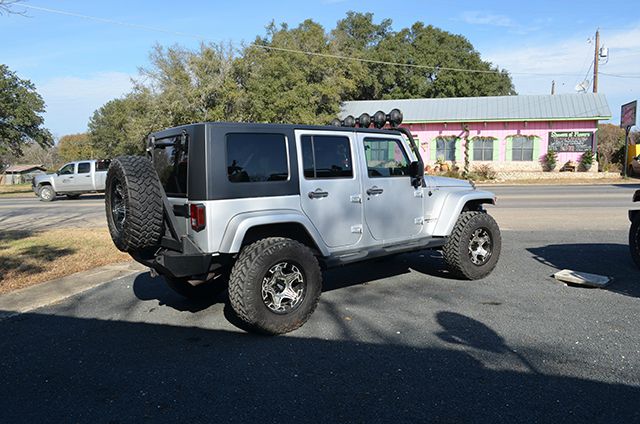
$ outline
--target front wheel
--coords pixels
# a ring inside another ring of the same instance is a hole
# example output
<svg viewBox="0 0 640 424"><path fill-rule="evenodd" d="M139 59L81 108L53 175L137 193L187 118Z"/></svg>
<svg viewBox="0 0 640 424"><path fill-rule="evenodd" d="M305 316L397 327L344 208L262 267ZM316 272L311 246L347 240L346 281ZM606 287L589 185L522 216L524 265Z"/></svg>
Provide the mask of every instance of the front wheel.
<svg viewBox="0 0 640 424"><path fill-rule="evenodd" d="M490 274L497 264L501 248L501 235L497 224L493 218L485 212L477 211L466 211L460 215L448 240L443 249L444 258L454 276L472 280L480 279Z"/></svg>
<svg viewBox="0 0 640 424"><path fill-rule="evenodd" d="M48 185L46 185L41 187L38 194L41 201L44 201L49 202L54 200L56 195L52 187Z"/></svg>
<svg viewBox="0 0 640 424"><path fill-rule="evenodd" d="M629 243L630 253L633 260L636 265L640 268L640 212L635 215L630 228L629 233Z"/></svg>
<svg viewBox="0 0 640 424"><path fill-rule="evenodd" d="M317 259L308 247L296 241L287 238L273 237L260 240L243 248L231 272L229 283L229 300L234 311L252 330L267 334L281 334L295 330L305 323L316 308L320 296L322 284L322 276Z"/></svg>

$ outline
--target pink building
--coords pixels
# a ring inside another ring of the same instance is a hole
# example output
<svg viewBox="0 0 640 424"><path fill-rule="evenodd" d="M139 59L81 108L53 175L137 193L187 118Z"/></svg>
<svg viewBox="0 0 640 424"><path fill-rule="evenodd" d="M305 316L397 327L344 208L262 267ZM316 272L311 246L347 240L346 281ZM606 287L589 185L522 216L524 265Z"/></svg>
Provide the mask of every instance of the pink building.
<svg viewBox="0 0 640 424"><path fill-rule="evenodd" d="M433 164L438 160L461 164L464 160L464 139L469 140L469 158L472 166L488 162L495 170L542 171L541 160L550 148L558 153L558 167L569 161L578 161L586 150L596 151L597 144L596 133L599 120L608 120L612 116L603 94L579 93L577 94L535 95L459 98L413 99L344 102L341 118L351 115L357 117L364 113L372 115L379 109L387 113L394 108L400 109L404 115L403 126L408 128L419 143L425 164Z"/></svg>

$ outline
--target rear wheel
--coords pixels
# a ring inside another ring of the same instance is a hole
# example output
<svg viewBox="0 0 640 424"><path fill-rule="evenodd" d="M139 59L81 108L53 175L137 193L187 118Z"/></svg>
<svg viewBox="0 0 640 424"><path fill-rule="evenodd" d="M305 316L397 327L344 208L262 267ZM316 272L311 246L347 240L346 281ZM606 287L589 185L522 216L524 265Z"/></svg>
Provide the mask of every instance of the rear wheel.
<svg viewBox="0 0 640 424"><path fill-rule="evenodd" d="M443 249L444 257L453 275L457 277L473 280L480 279L488 275L496 266L501 251L501 235L497 224L493 218L485 212L477 211L462 212L455 225L454 228Z"/></svg>
<svg viewBox="0 0 640 424"><path fill-rule="evenodd" d="M125 252L134 253L158 246L163 232L163 207L160 182L151 162L147 158L138 156L123 156L115 159L111 162L107 176L105 192L105 204L108 227L113 241L118 249Z"/></svg>
<svg viewBox="0 0 640 424"><path fill-rule="evenodd" d="M305 323L316 308L321 293L322 277L318 261L308 247L291 239L273 237L260 240L244 248L233 267L229 282L229 297L231 305L236 314L255 331L267 334L281 334L295 330Z"/></svg>
<svg viewBox="0 0 640 424"><path fill-rule="evenodd" d="M40 189L38 193L40 200L49 202L54 200L56 195L52 187L48 185L43 185Z"/></svg>

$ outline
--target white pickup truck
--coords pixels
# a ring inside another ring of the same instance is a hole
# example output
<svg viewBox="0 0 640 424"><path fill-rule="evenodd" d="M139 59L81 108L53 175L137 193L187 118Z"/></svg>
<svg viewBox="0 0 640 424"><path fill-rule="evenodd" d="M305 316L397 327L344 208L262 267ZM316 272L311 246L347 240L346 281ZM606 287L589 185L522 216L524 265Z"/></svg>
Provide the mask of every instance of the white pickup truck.
<svg viewBox="0 0 640 424"><path fill-rule="evenodd" d="M51 201L55 199L57 194L61 194L72 199L78 198L82 194L87 193L104 192L107 172L111 160L86 160L67 163L63 166L54 174L39 175L33 178L32 183L32 188L35 193L43 201Z"/></svg>

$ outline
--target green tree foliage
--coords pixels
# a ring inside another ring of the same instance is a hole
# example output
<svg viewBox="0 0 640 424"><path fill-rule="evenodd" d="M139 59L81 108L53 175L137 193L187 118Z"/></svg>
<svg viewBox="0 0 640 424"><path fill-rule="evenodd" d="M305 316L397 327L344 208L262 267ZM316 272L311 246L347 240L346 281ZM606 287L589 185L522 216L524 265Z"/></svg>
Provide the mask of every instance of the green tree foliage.
<svg viewBox="0 0 640 424"><path fill-rule="evenodd" d="M49 146L53 145L53 139L49 131L43 127L44 121L42 114L45 110L44 102L41 97L36 91L34 86L30 81L21 79L5 65L0 65L0 153L9 152L18 156L22 153L22 147L31 142L35 142L41 146Z"/></svg>
<svg viewBox="0 0 640 424"><path fill-rule="evenodd" d="M87 159L97 159L95 152L88 133L80 133L78 134L73 134L62 136L58 142L58 153L61 159L66 162Z"/></svg>
<svg viewBox="0 0 640 424"><path fill-rule="evenodd" d="M600 169L606 169L610 163L622 163L623 152L625 139L625 130L613 124L602 124L598 126L597 135L597 155Z"/></svg>
<svg viewBox="0 0 640 424"><path fill-rule="evenodd" d="M285 122L324 124L336 117L343 101L354 100L432 97L503 95L515 94L510 76L482 59L466 38L417 22L409 28L393 31L390 18L375 23L373 14L350 12L330 32L309 18L294 28L273 23L267 26L266 34L237 51L225 44L204 43L195 51L179 46L166 47L156 46L150 54L150 65L142 69L132 92L123 98L110 101L95 112L89 124L91 143L99 154L105 157L142 151L144 137L150 132L173 126L205 121ZM387 65L379 62L405 63L418 66L408 67ZM482 72L468 73L455 71L448 68L474 69ZM365 61L354 61L347 58L359 58Z"/></svg>

